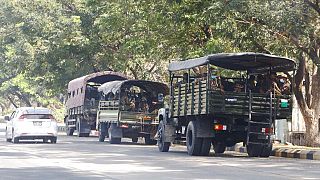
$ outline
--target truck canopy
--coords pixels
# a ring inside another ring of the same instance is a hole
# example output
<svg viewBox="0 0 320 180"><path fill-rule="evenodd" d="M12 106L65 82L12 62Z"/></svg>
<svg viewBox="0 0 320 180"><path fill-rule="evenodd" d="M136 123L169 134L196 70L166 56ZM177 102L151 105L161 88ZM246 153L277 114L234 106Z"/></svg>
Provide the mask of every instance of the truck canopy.
<svg viewBox="0 0 320 180"><path fill-rule="evenodd" d="M214 65L220 67L227 69L234 70L239 70L241 71L246 70L251 73L258 72L263 72L271 70L276 72L291 71L295 70L295 62L291 59L283 57L276 56L268 54L247 52L242 53L225 53L213 54L206 56L198 58L191 59L183 61L179 61L173 62L169 64L169 70L170 72L189 69L200 66L208 64Z"/></svg>
<svg viewBox="0 0 320 180"><path fill-rule="evenodd" d="M161 93L165 95L169 94L169 90L168 86L162 83L158 82L143 80L124 80L122 81L114 81L105 83L98 88L98 91L107 94L111 92L114 94L119 90L124 87L131 86L136 86L148 92L152 92Z"/></svg>
<svg viewBox="0 0 320 180"><path fill-rule="evenodd" d="M66 103L68 109L71 108L76 107L83 106L85 102L85 93L87 86L88 83L92 83L98 85L100 85L104 83L116 80L124 80L128 78L123 74L118 72L108 71L101 71L103 72L98 72L83 76L75 79L69 82L68 87L68 93L69 97Z"/></svg>
<svg viewBox="0 0 320 180"><path fill-rule="evenodd" d="M69 82L68 87L69 90L72 90L83 87L84 86L89 82L93 82L98 84L102 84L106 82L117 80L124 80L128 78L123 74L118 72L108 71L101 71L103 72L98 72L86 75L75 79Z"/></svg>

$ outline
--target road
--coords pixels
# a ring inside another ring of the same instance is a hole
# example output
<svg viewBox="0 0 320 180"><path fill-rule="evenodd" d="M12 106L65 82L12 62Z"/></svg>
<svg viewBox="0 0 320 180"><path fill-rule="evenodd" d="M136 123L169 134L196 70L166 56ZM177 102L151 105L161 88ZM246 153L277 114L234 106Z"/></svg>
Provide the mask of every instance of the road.
<svg viewBox="0 0 320 180"><path fill-rule="evenodd" d="M24 142L17 144L5 142L3 126L0 126L0 154L1 158L0 169L0 179L63 179L87 179L100 180L111 179L115 180L120 179L150 179L154 180L159 179L196 179L200 180L215 179L223 180L226 179L257 179L261 180L268 179L320 179L320 161L305 160L299 159L290 159L274 157L266 158L250 158L245 154L230 152L217 156L212 152L209 157L192 157L187 155L186 151L186 147L178 145L173 146L168 153L162 153L158 152L157 147L144 145L127 142L117 145L112 145L106 142L102 143L98 142L96 137L80 138L75 136L71 137L60 135L57 144L48 144L40 142Z"/></svg>

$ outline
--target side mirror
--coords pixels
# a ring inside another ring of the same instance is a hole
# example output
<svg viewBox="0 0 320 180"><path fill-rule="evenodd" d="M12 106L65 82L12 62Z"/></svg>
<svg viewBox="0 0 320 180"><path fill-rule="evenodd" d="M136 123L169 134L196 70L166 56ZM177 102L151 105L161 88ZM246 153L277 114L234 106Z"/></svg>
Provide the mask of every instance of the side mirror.
<svg viewBox="0 0 320 180"><path fill-rule="evenodd" d="M4 119L6 121L10 121L10 117L9 116L5 116Z"/></svg>

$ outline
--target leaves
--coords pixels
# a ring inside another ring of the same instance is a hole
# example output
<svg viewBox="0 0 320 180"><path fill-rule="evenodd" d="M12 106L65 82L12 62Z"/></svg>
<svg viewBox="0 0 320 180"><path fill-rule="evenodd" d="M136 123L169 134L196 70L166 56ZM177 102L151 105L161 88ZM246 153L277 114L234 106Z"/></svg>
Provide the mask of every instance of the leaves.
<svg viewBox="0 0 320 180"><path fill-rule="evenodd" d="M112 0L107 1L91 0L1 0L0 15L0 83L8 81L1 89L3 99L14 95L9 93L10 86L17 86L19 92L28 96L31 101L48 104L47 99L60 97L65 91L68 82L73 79L96 71L109 70L120 71L134 78L147 79L166 82L167 78L167 66L170 61L174 60L198 57L212 53L249 51L269 53L287 56L294 58L299 56L300 51L304 51L314 62L320 62L319 57L316 53L319 49L320 36L319 17L316 9L310 5L311 0L287 1L263 1L259 0L239 1L218 0L213 2L208 0L161 1L140 1L128 0L124 1Z"/></svg>

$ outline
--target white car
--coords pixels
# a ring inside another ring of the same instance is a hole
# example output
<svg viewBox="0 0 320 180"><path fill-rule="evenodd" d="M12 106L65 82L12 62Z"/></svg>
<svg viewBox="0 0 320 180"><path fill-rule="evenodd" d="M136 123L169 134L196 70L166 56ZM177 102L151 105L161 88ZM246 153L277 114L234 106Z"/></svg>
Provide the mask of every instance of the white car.
<svg viewBox="0 0 320 180"><path fill-rule="evenodd" d="M50 110L46 108L38 107L22 107L17 109L9 116L5 116L5 120L7 121L6 128L6 138L7 142L17 143L21 140L25 140L29 139L30 140L43 139L43 142L47 142L56 143L57 141L57 123Z"/></svg>

